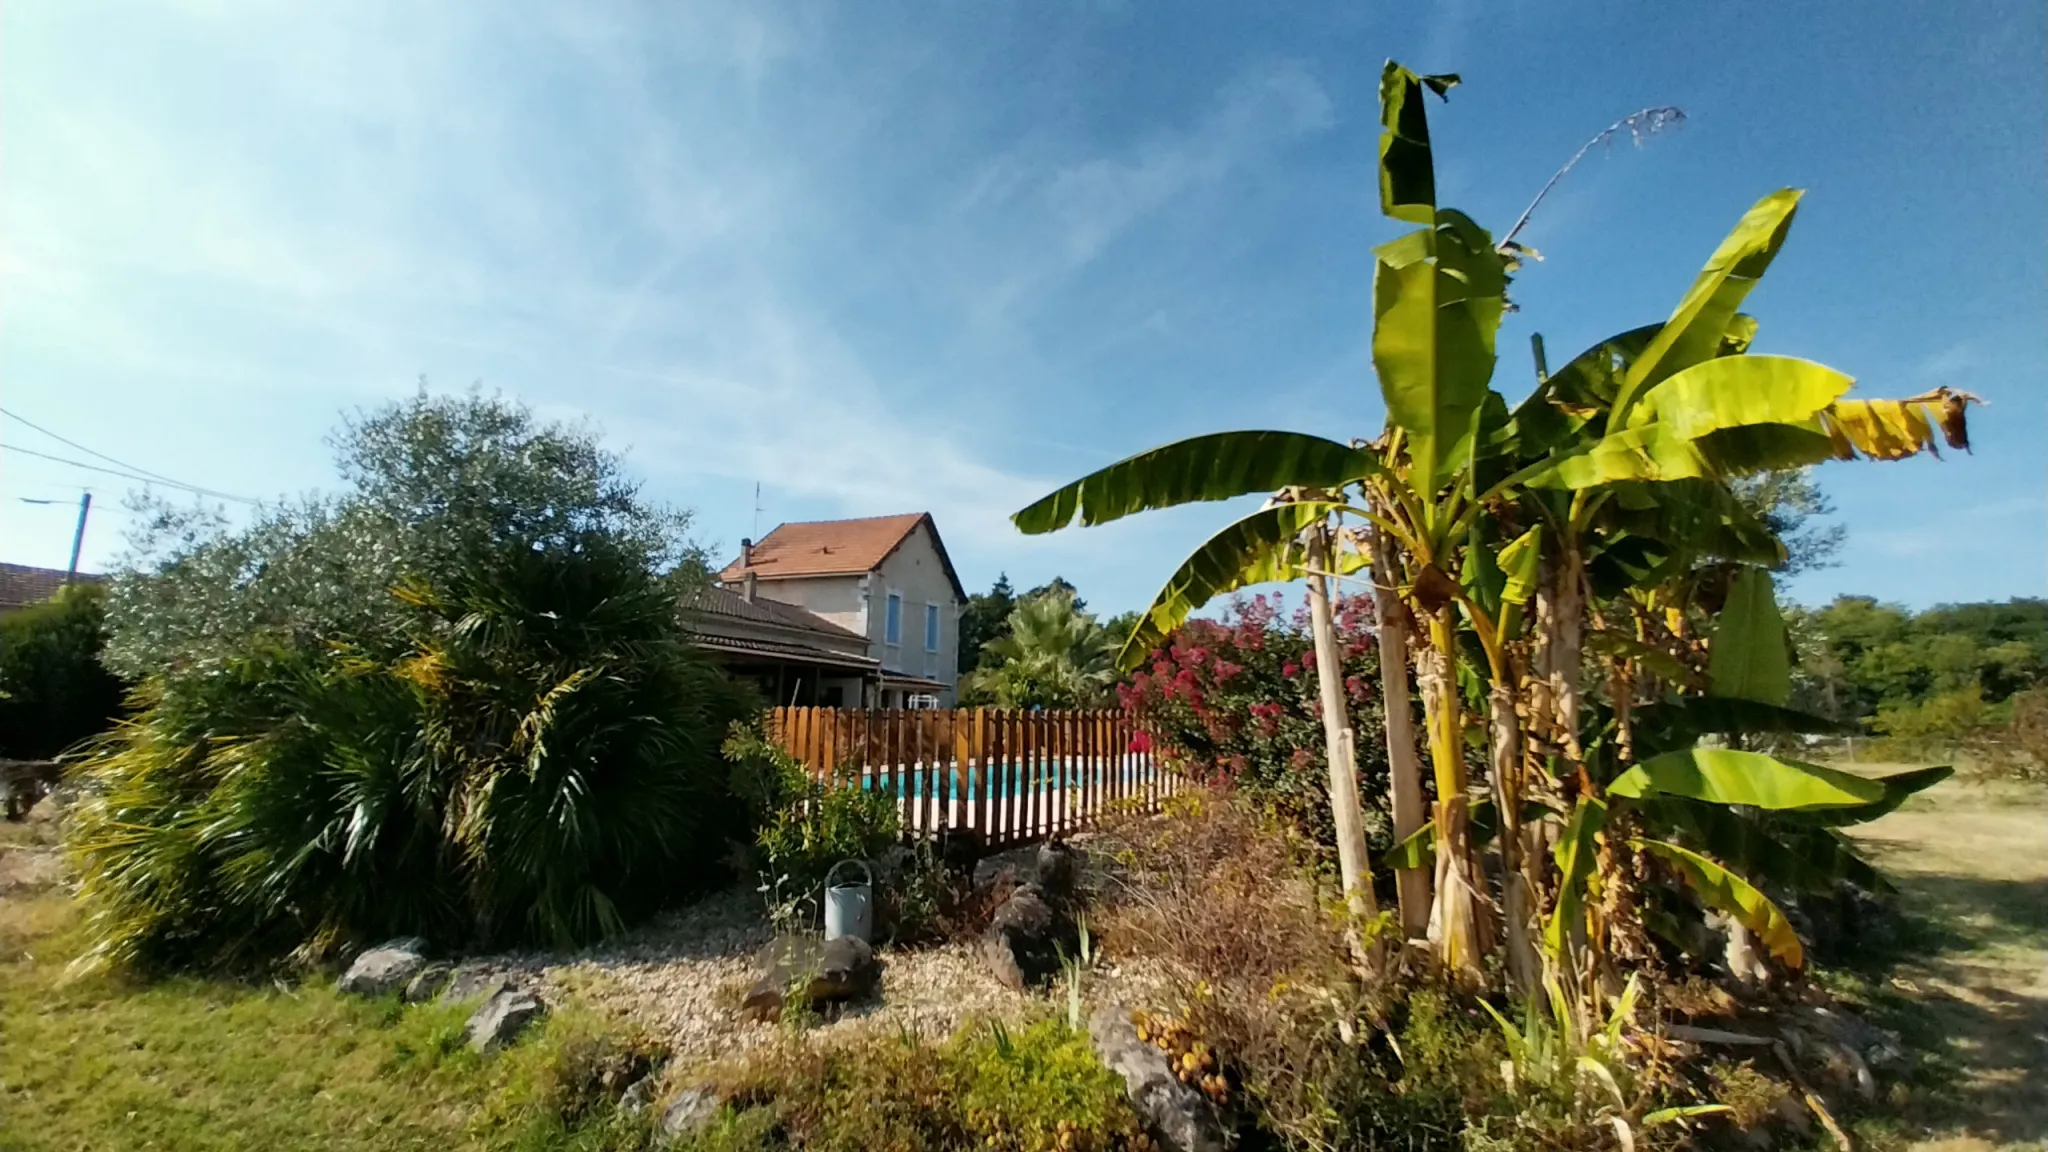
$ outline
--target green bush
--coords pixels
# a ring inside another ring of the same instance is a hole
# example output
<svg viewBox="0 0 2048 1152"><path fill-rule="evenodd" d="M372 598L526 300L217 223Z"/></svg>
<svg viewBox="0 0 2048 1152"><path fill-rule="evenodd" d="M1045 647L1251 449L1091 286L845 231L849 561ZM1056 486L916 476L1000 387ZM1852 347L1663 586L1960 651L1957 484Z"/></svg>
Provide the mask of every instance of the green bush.
<svg viewBox="0 0 2048 1152"><path fill-rule="evenodd" d="M1041 1019L1013 1032L991 1024L964 1029L942 1044L926 1044L905 1035L834 1045L784 1045L756 1056L724 1075L719 1086L731 1103L719 1122L682 1147L696 1152L791 1147L817 1152L986 1148L1017 1152L1095 1152L1149 1147L1125 1098L1122 1080L1097 1061L1086 1036L1053 1019Z"/></svg>
<svg viewBox="0 0 2048 1152"><path fill-rule="evenodd" d="M341 467L358 489L340 500L266 513L242 534L180 534L150 568L117 581L108 654L150 674L138 698L147 706L81 770L88 788L70 834L102 959L172 965L259 962L397 934L419 934L442 945L588 941L720 878L717 863L746 811L731 797L718 739L752 702L688 643L677 605L688 578L662 574L661 514L639 508L585 435L533 426L522 410L491 401L421 399L350 426Z"/></svg>
<svg viewBox="0 0 2048 1152"><path fill-rule="evenodd" d="M892 793L862 788L860 767L847 767L837 781L819 780L795 757L766 737L757 722L735 724L723 748L731 765L731 791L750 811L765 872L762 889L778 919L808 919L816 914L828 870L844 859L874 860L901 837L899 805Z"/></svg>
<svg viewBox="0 0 2048 1152"><path fill-rule="evenodd" d="M97 584L81 583L64 588L52 599L0 617L0 758L47 759L108 728L120 713L126 685L103 666L99 658L104 644L105 589Z"/></svg>

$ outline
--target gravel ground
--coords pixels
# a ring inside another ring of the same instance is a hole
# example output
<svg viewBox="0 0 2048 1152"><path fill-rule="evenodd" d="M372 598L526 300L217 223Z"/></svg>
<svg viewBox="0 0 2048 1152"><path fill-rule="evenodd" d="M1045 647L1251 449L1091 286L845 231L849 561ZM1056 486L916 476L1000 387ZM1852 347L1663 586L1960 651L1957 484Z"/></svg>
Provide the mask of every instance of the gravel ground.
<svg viewBox="0 0 2048 1152"><path fill-rule="evenodd" d="M668 1043L682 1066L739 1055L777 1036L777 1025L742 1020L736 1008L758 974L753 958L772 936L757 893L738 888L665 916L628 935L573 954L498 955L465 962L464 966L498 971L540 988L548 1000L589 1005L632 1021ZM900 1029L928 1037L943 1037L973 1019L1015 1019L1038 1007L1065 1008L1064 990L1024 996L1001 987L966 942L932 946L877 949L882 965L880 993L873 1000L850 1004L814 1031L822 1039L876 1029L893 1036ZM1085 986L1089 998L1150 999L1159 986L1157 975L1126 964L1102 963L1090 971ZM1028 850L990 857L977 868L982 880L1029 857Z"/></svg>

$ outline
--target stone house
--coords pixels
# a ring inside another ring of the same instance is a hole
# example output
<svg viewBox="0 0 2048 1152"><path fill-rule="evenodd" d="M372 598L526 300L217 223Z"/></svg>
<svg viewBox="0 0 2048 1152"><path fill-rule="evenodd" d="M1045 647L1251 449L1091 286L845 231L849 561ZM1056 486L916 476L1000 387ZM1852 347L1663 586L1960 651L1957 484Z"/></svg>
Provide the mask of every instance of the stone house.
<svg viewBox="0 0 2048 1152"><path fill-rule="evenodd" d="M841 706L952 707L957 687L959 624L967 596L929 513L781 525L759 542L742 541L741 554L718 576L723 589L754 607L766 602L798 608L818 620L865 642L864 655L875 663L874 675L863 682L858 697L851 690L852 676L814 674L819 704L836 699Z"/></svg>

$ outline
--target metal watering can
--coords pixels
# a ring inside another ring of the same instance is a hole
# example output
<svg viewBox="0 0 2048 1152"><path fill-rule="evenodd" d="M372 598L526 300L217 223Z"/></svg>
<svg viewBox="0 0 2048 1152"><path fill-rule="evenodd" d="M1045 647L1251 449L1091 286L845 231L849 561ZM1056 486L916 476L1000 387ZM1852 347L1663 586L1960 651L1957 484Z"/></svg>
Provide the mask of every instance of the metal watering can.
<svg viewBox="0 0 2048 1152"><path fill-rule="evenodd" d="M824 937L827 941L843 936L851 936L869 943L872 929L872 871L865 861L850 859L837 863L829 870L825 879L824 922ZM844 869L858 869L861 877L858 881L836 879Z"/></svg>

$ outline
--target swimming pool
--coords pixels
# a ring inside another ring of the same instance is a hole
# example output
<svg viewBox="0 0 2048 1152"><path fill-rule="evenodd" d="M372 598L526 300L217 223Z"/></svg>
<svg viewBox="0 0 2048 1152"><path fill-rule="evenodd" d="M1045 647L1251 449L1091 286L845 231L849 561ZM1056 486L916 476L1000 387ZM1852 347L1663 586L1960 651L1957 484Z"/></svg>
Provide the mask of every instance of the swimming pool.
<svg viewBox="0 0 2048 1152"><path fill-rule="evenodd" d="M920 767L895 772L871 771L863 776L863 786L870 791L893 791L897 796L930 800L935 794L942 801L977 799L991 795L1013 797L1067 788L1117 788L1121 791L1134 791L1146 774L1135 765L1086 764L1052 765L1041 763L1027 767L1021 765L1000 769L994 780L985 781L981 767L967 768L965 790L959 787L960 774L951 769ZM1001 792L992 792L991 785L1001 785Z"/></svg>

